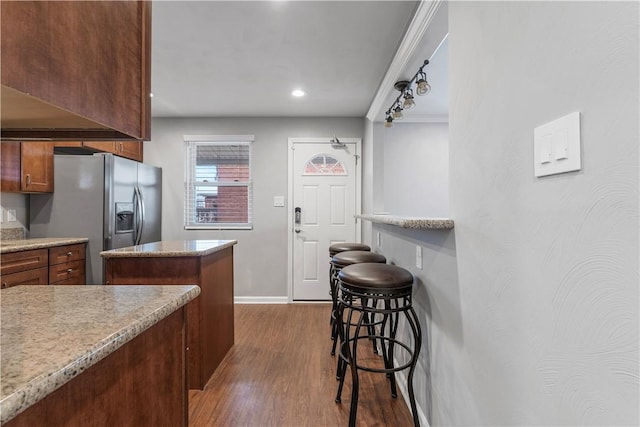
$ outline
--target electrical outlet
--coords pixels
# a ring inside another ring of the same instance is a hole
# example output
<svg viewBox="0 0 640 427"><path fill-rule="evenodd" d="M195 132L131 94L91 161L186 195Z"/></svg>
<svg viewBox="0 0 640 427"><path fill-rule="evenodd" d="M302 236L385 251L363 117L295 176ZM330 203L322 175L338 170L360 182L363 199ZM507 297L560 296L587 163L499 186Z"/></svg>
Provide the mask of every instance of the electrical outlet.
<svg viewBox="0 0 640 427"><path fill-rule="evenodd" d="M421 270L422 270L423 266L422 257L422 247L418 245L417 247L416 245L416 267Z"/></svg>
<svg viewBox="0 0 640 427"><path fill-rule="evenodd" d="M17 219L16 214L16 210L14 209L8 209L7 212L7 222L15 222Z"/></svg>

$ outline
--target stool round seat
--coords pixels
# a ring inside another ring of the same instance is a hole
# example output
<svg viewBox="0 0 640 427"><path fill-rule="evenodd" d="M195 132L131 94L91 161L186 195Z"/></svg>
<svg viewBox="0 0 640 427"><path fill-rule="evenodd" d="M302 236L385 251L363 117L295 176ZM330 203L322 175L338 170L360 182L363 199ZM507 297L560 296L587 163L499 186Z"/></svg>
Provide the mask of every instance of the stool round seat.
<svg viewBox="0 0 640 427"><path fill-rule="evenodd" d="M346 266L339 271L338 275L338 279L345 287L355 289L366 292L375 292L392 293L400 291L405 291L413 285L413 275L405 269L394 265L375 263L360 263Z"/></svg>
<svg viewBox="0 0 640 427"><path fill-rule="evenodd" d="M346 251L369 251L372 249L368 245L360 243L348 242L342 242L338 243L333 243L329 248L329 253L331 258L338 253Z"/></svg>
<svg viewBox="0 0 640 427"><path fill-rule="evenodd" d="M343 268L349 265L360 263L386 263L386 259L383 255L372 252L357 250L349 251L340 252L334 255L332 259L332 263L337 267Z"/></svg>

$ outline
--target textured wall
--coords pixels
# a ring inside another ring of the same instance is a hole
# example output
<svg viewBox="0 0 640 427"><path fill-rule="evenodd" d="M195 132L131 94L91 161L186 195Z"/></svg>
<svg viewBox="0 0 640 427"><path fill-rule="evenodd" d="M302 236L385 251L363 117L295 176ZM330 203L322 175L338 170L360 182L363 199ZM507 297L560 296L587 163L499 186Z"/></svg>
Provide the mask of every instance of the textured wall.
<svg viewBox="0 0 640 427"><path fill-rule="evenodd" d="M448 372L448 383L433 381L433 425L638 425L638 284L638 149L639 85L638 2L451 2L449 11L451 112L450 125L451 211L455 226L461 320L460 340L449 345L450 359L432 364L432 372ZM578 172L537 179L533 174L533 128L574 111L581 111L583 168Z"/></svg>
<svg viewBox="0 0 640 427"><path fill-rule="evenodd" d="M363 118L204 118L182 119L157 118L152 121L152 141L145 144L144 150L145 162L163 168L163 239L237 239L239 243L235 248L235 295L249 297L287 297L287 222L290 211L288 207L273 207L273 196L287 196L287 154L289 137L331 137L335 134L340 138L363 138ZM184 134L239 135L256 135L252 150L253 194L253 230L183 230L184 191L184 149L183 138Z"/></svg>

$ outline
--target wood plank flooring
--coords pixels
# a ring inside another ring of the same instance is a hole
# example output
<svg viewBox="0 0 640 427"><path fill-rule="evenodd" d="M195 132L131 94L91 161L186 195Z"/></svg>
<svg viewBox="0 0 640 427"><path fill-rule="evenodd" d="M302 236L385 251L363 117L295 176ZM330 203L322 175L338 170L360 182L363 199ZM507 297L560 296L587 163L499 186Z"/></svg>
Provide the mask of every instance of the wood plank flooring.
<svg viewBox="0 0 640 427"><path fill-rule="evenodd" d="M330 355L331 345L329 319L330 304L291 304L287 305L235 305L235 344L202 391L193 390L189 392L189 426L254 426L258 427L277 426L344 426L348 424L351 389L350 374L348 370L341 405L334 402L338 383L335 377L336 358ZM385 374L361 372L358 414L358 426L412 426L411 414L400 394L396 400L391 397ZM382 359L371 351L370 346L358 346L368 348L371 363L378 363Z"/></svg>

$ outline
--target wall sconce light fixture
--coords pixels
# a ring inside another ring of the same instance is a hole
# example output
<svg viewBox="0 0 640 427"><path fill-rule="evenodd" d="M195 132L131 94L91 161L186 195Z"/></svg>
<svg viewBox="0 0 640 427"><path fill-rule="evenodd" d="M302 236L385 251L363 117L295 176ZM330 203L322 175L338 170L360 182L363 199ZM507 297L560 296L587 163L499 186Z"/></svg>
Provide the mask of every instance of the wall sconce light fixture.
<svg viewBox="0 0 640 427"><path fill-rule="evenodd" d="M415 106L412 84L416 83L416 94L420 96L427 95L431 90L431 85L428 83L426 74L423 70L425 66L429 64L429 60L425 60L423 64L416 73L411 80L406 81L406 80L399 81L394 84L394 88L400 92L400 93L391 106L386 112L385 127L389 128L393 126L393 121L402 119L403 115L402 111L405 109L409 109Z"/></svg>

